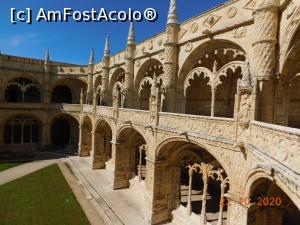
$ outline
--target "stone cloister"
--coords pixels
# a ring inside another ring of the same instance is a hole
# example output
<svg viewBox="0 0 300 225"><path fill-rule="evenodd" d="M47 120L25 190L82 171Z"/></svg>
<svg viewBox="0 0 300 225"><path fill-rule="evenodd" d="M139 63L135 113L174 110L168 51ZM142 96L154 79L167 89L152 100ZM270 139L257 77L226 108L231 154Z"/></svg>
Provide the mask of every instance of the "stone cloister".
<svg viewBox="0 0 300 225"><path fill-rule="evenodd" d="M300 2L296 0L239 0L231 1L179 24L177 18L176 0L171 0L167 21L166 31L149 38L140 43L135 42L134 24L130 23L126 49L111 56L109 37L106 41L102 62L95 62L92 49L88 65L76 65L51 61L47 50L44 60L26 58L0 54L0 154L14 153L21 154L50 149L72 149L89 162L91 170L107 170L110 174L110 189L130 188L144 204L143 215L150 225L170 222L174 224L241 225L295 225L300 223L300 155Z"/></svg>

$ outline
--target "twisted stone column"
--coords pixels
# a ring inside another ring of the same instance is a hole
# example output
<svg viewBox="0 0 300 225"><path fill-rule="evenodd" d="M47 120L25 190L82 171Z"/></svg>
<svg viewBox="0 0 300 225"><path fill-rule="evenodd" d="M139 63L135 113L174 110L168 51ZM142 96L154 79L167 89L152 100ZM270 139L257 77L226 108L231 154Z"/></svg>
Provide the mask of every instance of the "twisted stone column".
<svg viewBox="0 0 300 225"><path fill-rule="evenodd" d="M178 35L178 31L179 29L177 24L168 24L167 27L167 37L165 45L164 44L165 50L164 75L163 88L165 97L163 105L163 111L171 112L175 112L176 111L175 100L176 102L175 96L175 92L177 68L177 58L178 50L177 45Z"/></svg>

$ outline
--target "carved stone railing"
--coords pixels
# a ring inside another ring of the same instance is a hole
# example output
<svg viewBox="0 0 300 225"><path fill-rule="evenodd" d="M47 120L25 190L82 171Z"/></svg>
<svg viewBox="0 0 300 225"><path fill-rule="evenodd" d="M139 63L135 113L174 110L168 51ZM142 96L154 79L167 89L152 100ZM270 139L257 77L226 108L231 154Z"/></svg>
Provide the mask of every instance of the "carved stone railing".
<svg viewBox="0 0 300 225"><path fill-rule="evenodd" d="M120 108L119 111L119 119L123 121L131 121L138 124L148 124L149 122L149 111L140 110L132 109L128 109Z"/></svg>
<svg viewBox="0 0 300 225"><path fill-rule="evenodd" d="M67 112L80 112L81 110L81 105L77 104L62 104L61 106L61 110Z"/></svg>
<svg viewBox="0 0 300 225"><path fill-rule="evenodd" d="M84 103L83 108L83 112L88 113L94 113L94 109L93 105L85 105Z"/></svg>
<svg viewBox="0 0 300 225"><path fill-rule="evenodd" d="M300 152L300 130L298 129L281 126L255 121L252 121L250 127L250 138L249 142L264 153L273 158L277 161L291 168L300 174L299 154Z"/></svg>
<svg viewBox="0 0 300 225"><path fill-rule="evenodd" d="M234 139L234 120L230 118L221 118L204 116L188 115L184 114L166 113L159 113L159 126L161 127L172 128L180 131L187 132L203 134L204 135L221 136L225 138Z"/></svg>
<svg viewBox="0 0 300 225"><path fill-rule="evenodd" d="M96 115L97 115L108 118L112 117L113 113L113 108L111 107L101 106L97 106L96 109Z"/></svg>

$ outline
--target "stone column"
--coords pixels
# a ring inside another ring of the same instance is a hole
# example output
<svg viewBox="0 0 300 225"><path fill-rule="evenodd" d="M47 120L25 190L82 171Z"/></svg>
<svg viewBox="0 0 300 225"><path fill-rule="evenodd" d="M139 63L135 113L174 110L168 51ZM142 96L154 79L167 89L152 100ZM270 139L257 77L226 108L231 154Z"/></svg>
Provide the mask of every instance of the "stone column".
<svg viewBox="0 0 300 225"><path fill-rule="evenodd" d="M43 96L43 100L44 104L49 105L51 101L50 84L51 81L50 76L51 71L50 60L49 52L47 49L44 64L44 73L43 86L44 92L42 96Z"/></svg>
<svg viewBox="0 0 300 225"><path fill-rule="evenodd" d="M105 46L103 59L102 64L102 72L103 70L102 77L102 92L101 90L102 97L102 101L101 106L102 104L106 105L110 105L108 103L109 97L108 99L108 94L109 76L109 70L110 58L109 41L108 37L107 36Z"/></svg>
<svg viewBox="0 0 300 225"><path fill-rule="evenodd" d="M42 149L46 149L51 143L50 136L50 124L48 122L44 122L43 124L42 131Z"/></svg>
<svg viewBox="0 0 300 225"><path fill-rule="evenodd" d="M211 102L211 117L214 117L215 115L215 103L216 91L216 87L211 87L211 93L212 97Z"/></svg>
<svg viewBox="0 0 300 225"><path fill-rule="evenodd" d="M133 22L131 22L128 37L126 53L126 57L125 74L125 83L124 87L125 101L124 108L133 108L133 91L134 71L134 64L135 52L136 48L135 41L134 29Z"/></svg>
<svg viewBox="0 0 300 225"><path fill-rule="evenodd" d="M177 72L178 50L178 38L179 26L177 20L176 0L170 0L170 6L168 16L167 26L166 31L167 35L166 40L164 45L165 49L164 75L163 87L164 91L164 96L163 111L170 112L176 112L176 84Z"/></svg>
<svg viewBox="0 0 300 225"><path fill-rule="evenodd" d="M94 49L92 49L91 52L89 61L88 70L89 68L88 75L88 82L87 91L87 95L86 99L87 97L86 103L89 104L93 104L93 92L94 94L93 85L93 81L94 65Z"/></svg>
<svg viewBox="0 0 300 225"><path fill-rule="evenodd" d="M114 191L116 189L128 188L129 186L129 179L133 177L133 172L130 167L129 162L130 164L130 151L129 151L127 143L112 143L113 149L113 158L114 172L113 187Z"/></svg>
<svg viewBox="0 0 300 225"><path fill-rule="evenodd" d="M260 0L262 1L258 1L258 5L254 13L254 25L255 39L253 43L253 57L252 69L254 69L253 75L258 78L259 82L259 88L258 93L259 97L258 102L258 119L264 122L272 123L274 119L274 89L275 70L276 56L276 48L278 28L278 18L279 0L274 0L266 1Z"/></svg>
<svg viewBox="0 0 300 225"><path fill-rule="evenodd" d="M89 146L86 146L86 135L88 131L86 127L84 127L80 126L79 133L79 157L85 157L90 155L90 151L88 149Z"/></svg>
<svg viewBox="0 0 300 225"><path fill-rule="evenodd" d="M168 176L166 173L167 161L155 161L147 157L147 188L149 199L148 201L149 203L146 216L147 219L150 224L158 224L165 221L169 220L171 217L171 212L169 206L169 201L170 201L168 193L170 190L167 189Z"/></svg>
<svg viewBox="0 0 300 225"><path fill-rule="evenodd" d="M92 168L95 169L104 169L105 167L106 156L105 151L105 143L104 132L100 133L94 132L92 134L92 158L93 156L92 163Z"/></svg>

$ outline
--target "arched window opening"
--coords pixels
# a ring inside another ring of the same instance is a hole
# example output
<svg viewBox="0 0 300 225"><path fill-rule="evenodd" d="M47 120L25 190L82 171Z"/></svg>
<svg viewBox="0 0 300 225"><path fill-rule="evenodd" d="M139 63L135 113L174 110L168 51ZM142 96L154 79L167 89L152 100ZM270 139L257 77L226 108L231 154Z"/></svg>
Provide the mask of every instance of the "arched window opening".
<svg viewBox="0 0 300 225"><path fill-rule="evenodd" d="M157 83L159 87L161 87L163 82L163 66L161 62L155 59L150 59L142 65L139 71L135 82L135 86L136 90L138 90L137 96L134 96L136 99L135 107L142 110L149 110L150 106L150 102L151 88L154 82L156 82Z"/></svg>
<svg viewBox="0 0 300 225"><path fill-rule="evenodd" d="M280 188L277 184L265 178L262 178L253 183L251 194L250 193L248 205L250 206L248 210L248 221L247 225L267 225L271 224L282 225L298 225L300 220L300 211L293 202Z"/></svg>
<svg viewBox="0 0 300 225"><path fill-rule="evenodd" d="M27 116L19 116L10 119L5 123L4 128L4 143L7 144L15 144L34 143L38 143L40 140L40 123L35 119L31 117Z"/></svg>
<svg viewBox="0 0 300 225"><path fill-rule="evenodd" d="M64 85L59 85L55 87L52 92L51 102L54 103L72 103L72 93L69 87Z"/></svg>
<svg viewBox="0 0 300 225"><path fill-rule="evenodd" d="M211 89L209 85L208 86L209 79L208 77L204 77L202 73L198 76L194 76L194 79L190 79L189 81L189 85L186 90L186 107L185 112L188 114L199 115L210 116L211 102Z"/></svg>
<svg viewBox="0 0 300 225"><path fill-rule="evenodd" d="M205 115L203 116L229 117L233 118L234 104L234 97L237 91L237 80L242 77L241 72L241 65L246 59L245 53L237 46L228 43L228 45L222 44L216 44L213 48L209 48L197 56L195 52L193 55L195 56L187 66L191 68L182 69L186 75L183 75L180 79L185 82L183 88L184 92L185 112L188 114ZM198 51L204 51L202 49Z"/></svg>
<svg viewBox="0 0 300 225"><path fill-rule="evenodd" d="M57 118L53 123L51 129L51 135L52 143L54 146L59 148L64 147L70 143L70 125L68 121L66 119L62 118Z"/></svg>
<svg viewBox="0 0 300 225"><path fill-rule="evenodd" d="M8 102L21 102L36 103L40 102L40 88L37 83L32 81L32 80L25 78L17 78L10 82L9 82L6 88L5 93L5 100Z"/></svg>
<svg viewBox="0 0 300 225"><path fill-rule="evenodd" d="M227 200L225 196L229 189L229 179L225 171L219 162L205 149L196 145L182 141L174 141L168 143L160 149L157 158L160 163L155 178L157 185L155 189L161 191L161 196L166 196L166 203L169 207L170 217L165 219L173 218L173 224L182 224L182 220L192 224L196 221L199 221L199 224L226 224L227 218Z"/></svg>
<svg viewBox="0 0 300 225"><path fill-rule="evenodd" d="M63 149L67 150L72 151L76 150L78 148L79 134L78 122L76 119L71 116L66 114L62 114L52 120L50 131L51 138L51 142L52 146L56 149Z"/></svg>
<svg viewBox="0 0 300 225"><path fill-rule="evenodd" d="M146 164L147 146L145 140L139 132L132 128L126 128L119 133L117 140L118 143L123 143L117 146L116 155L116 168L126 168L121 171L115 177L114 188L126 188L133 184L133 185L137 184L141 182L145 179L147 179L146 170Z"/></svg>

